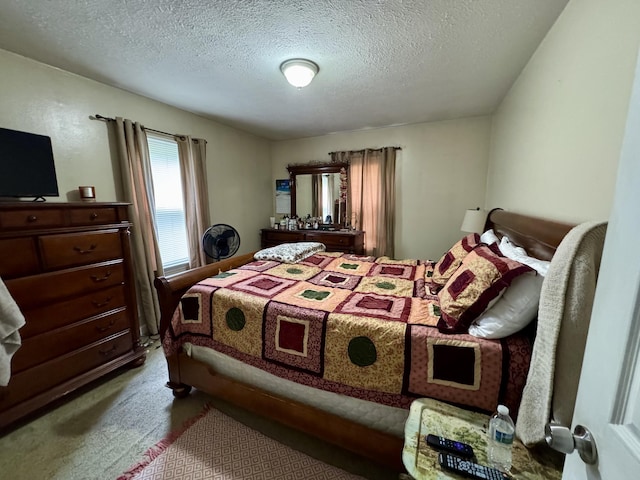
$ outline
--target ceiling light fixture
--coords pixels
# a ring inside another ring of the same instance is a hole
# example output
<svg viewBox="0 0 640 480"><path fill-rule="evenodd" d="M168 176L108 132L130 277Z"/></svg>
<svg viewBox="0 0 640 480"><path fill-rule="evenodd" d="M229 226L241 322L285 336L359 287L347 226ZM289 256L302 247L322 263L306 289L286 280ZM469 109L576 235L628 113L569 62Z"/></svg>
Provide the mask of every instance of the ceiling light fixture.
<svg viewBox="0 0 640 480"><path fill-rule="evenodd" d="M312 80L319 70L318 65L311 61L304 59L290 59L281 64L280 69L290 84L298 88L301 88L309 85Z"/></svg>

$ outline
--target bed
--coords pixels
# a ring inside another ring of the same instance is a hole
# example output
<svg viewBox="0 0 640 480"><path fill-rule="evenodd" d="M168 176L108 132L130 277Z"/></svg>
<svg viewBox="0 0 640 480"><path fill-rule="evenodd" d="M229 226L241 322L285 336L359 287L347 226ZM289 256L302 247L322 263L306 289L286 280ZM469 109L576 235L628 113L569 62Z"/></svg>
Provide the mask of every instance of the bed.
<svg viewBox="0 0 640 480"><path fill-rule="evenodd" d="M533 329L529 328L499 340L480 339L465 333L468 318L483 310L497 298L479 300L470 308L457 310L455 299L438 296L437 273L458 268L446 262L380 259L319 251L294 264L254 259L254 252L172 276L155 279L162 313L160 330L169 370L169 386L177 397L186 395L194 387L401 471L402 432L411 400L427 396L480 411L493 411L497 402L508 404L516 414L529 367ZM505 236L538 260L549 261L571 226L496 209L489 213L486 227L494 232L498 240ZM502 282L511 283L516 276L530 272L518 265L502 265ZM470 284L470 278L445 278L446 291L453 285ZM483 245L467 250L480 253L490 247ZM360 321L354 326L353 317Z"/></svg>

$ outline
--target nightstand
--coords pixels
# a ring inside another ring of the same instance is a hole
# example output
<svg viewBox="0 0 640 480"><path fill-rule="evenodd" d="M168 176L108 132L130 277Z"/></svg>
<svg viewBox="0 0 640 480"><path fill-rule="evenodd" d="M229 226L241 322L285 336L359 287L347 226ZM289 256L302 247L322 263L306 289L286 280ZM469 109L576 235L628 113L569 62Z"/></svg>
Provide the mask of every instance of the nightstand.
<svg viewBox="0 0 640 480"><path fill-rule="evenodd" d="M409 416L405 425L405 440L402 458L408 473L416 480L432 480L457 479L462 477L443 471L439 465L437 452L428 446L425 439L426 435L430 433L467 443L473 447L477 463L487 466L487 431L489 415L479 413L455 407L445 403L426 398L416 400L412 403ZM538 449L527 449L517 438L513 446L513 457L511 473L515 478L531 480L561 480L564 457L546 446Z"/></svg>

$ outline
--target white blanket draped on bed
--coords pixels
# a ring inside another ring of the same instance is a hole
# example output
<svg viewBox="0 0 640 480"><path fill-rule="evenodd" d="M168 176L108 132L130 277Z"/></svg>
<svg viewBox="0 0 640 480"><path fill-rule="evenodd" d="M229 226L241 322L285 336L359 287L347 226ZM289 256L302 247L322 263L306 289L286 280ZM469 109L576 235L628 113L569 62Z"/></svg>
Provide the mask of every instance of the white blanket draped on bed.
<svg viewBox="0 0 640 480"><path fill-rule="evenodd" d="M577 226L570 231L558 246L542 286L538 316L538 323L531 364L516 423L516 434L526 446L532 446L545 441L544 427L550 419L570 427L572 419L582 362L607 224L602 222L587 222Z"/></svg>
<svg viewBox="0 0 640 480"><path fill-rule="evenodd" d="M11 358L21 345L21 338L18 330L25 324L25 319L0 277L0 386L7 386L9 382L11 373Z"/></svg>

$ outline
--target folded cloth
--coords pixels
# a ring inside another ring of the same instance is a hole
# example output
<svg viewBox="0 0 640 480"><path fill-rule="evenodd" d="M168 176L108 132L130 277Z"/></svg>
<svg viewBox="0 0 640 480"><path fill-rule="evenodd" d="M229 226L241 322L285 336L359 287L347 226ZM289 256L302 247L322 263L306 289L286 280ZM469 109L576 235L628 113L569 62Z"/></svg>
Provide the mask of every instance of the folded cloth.
<svg viewBox="0 0 640 480"><path fill-rule="evenodd" d="M7 386L9 382L11 374L11 358L21 345L21 338L18 330L26 323L24 317L13 298L9 292L1 278L0 279L0 386Z"/></svg>
<svg viewBox="0 0 640 480"><path fill-rule="evenodd" d="M316 242L296 242L294 243L285 243L258 251L253 257L257 260L272 260L287 263L296 263L318 252L326 250L326 246L322 243Z"/></svg>

